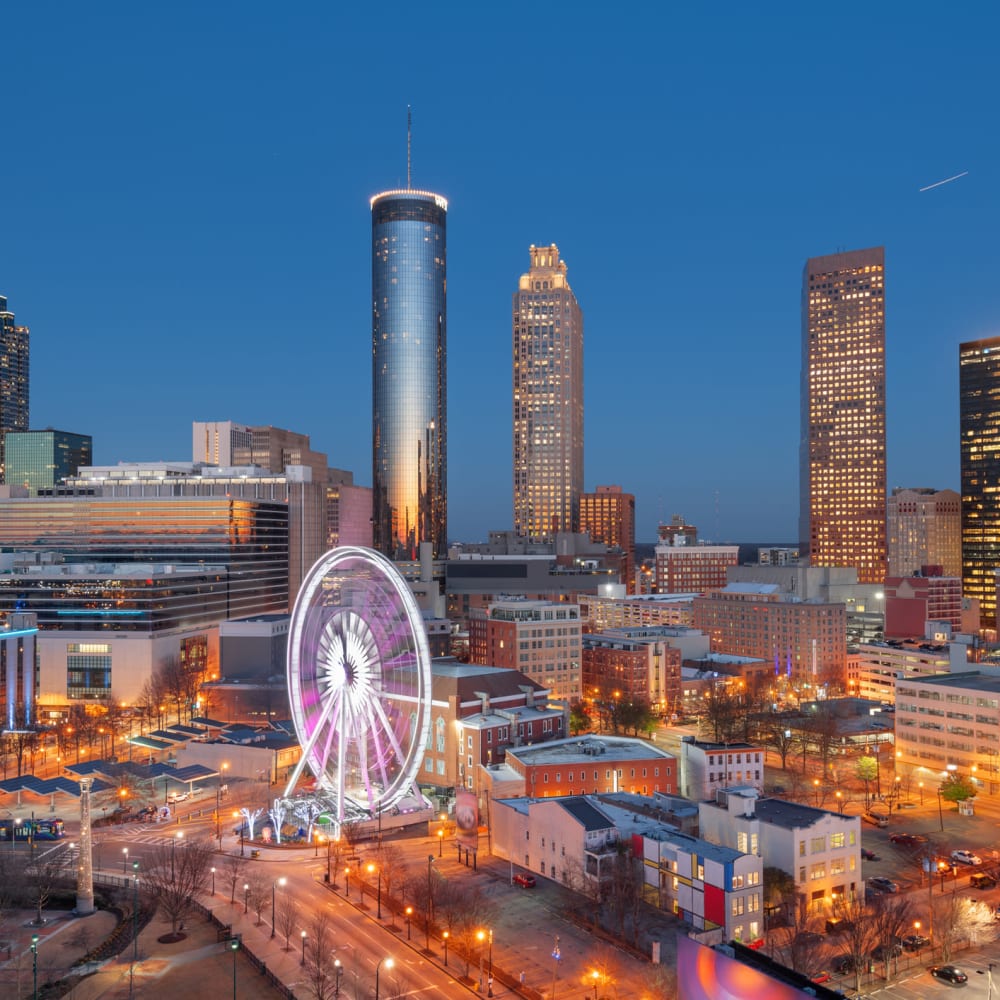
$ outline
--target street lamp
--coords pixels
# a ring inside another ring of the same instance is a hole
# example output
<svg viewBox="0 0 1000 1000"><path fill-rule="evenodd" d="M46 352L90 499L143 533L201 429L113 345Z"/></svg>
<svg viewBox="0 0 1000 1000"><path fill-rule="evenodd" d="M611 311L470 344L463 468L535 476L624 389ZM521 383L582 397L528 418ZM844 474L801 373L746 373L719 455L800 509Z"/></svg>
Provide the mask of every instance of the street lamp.
<svg viewBox="0 0 1000 1000"><path fill-rule="evenodd" d="M380 968L384 962L386 965L387 969L392 968L394 964L394 960L390 957L383 957L377 964L376 968L375 987L375 1000L379 1000L379 978Z"/></svg>
<svg viewBox="0 0 1000 1000"><path fill-rule="evenodd" d="M233 956L233 1000L237 1000L237 971L236 954L240 946L239 938L235 937L230 940L230 946Z"/></svg>
<svg viewBox="0 0 1000 1000"><path fill-rule="evenodd" d="M924 799L923 798L924 782L921 780L918 784L920 795L920 803L922 807Z"/></svg>
<svg viewBox="0 0 1000 1000"><path fill-rule="evenodd" d="M814 789L814 793L817 807L819 806L820 798L819 785L820 787L820 781L817 777L813 781Z"/></svg>
<svg viewBox="0 0 1000 1000"><path fill-rule="evenodd" d="M493 973L492 956L493 934L492 927L488 931L489 946L488 963L488 978L487 980L488 986L487 997L493 997Z"/></svg>
<svg viewBox="0 0 1000 1000"><path fill-rule="evenodd" d="M137 926L138 910L138 878L139 862L134 860L132 864L133 872L133 970L137 960L138 928Z"/></svg>
<svg viewBox="0 0 1000 1000"><path fill-rule="evenodd" d="M335 958L334 963L336 979L335 980L335 997L339 999L340 993L340 982L342 971L343 971L341 961Z"/></svg>
<svg viewBox="0 0 1000 1000"><path fill-rule="evenodd" d="M427 896L427 907L425 915L425 947L427 952L430 953L429 942L429 935L431 919L432 897L432 879L431 872L434 861L433 855L428 855L428 873ZM447 948L447 944L445 944L445 953Z"/></svg>
<svg viewBox="0 0 1000 1000"><path fill-rule="evenodd" d="M304 966L305 960L305 953L307 934L306 930L301 930L301 958L300 965Z"/></svg>
<svg viewBox="0 0 1000 1000"><path fill-rule="evenodd" d="M39 934L33 934L31 940L31 948L33 959L33 1000L38 1000L37 977L37 954L39 938Z"/></svg>
<svg viewBox="0 0 1000 1000"><path fill-rule="evenodd" d="M239 828L240 832L240 839L241 857L245 857L244 842L244 826L242 823ZM232 815L234 819L240 818L240 814L238 810L234 810Z"/></svg>
<svg viewBox="0 0 1000 1000"><path fill-rule="evenodd" d="M842 792L838 789L835 794L840 815L843 815L846 804L843 798Z"/></svg>
<svg viewBox="0 0 1000 1000"><path fill-rule="evenodd" d="M413 910L412 906L408 905L405 909L407 936L407 940L411 940L411 918Z"/></svg>
<svg viewBox="0 0 1000 1000"><path fill-rule="evenodd" d="M272 883L272 919L271 938L275 938L275 918L276 912L275 889L276 885L285 886L287 881L286 877L281 877Z"/></svg>
<svg viewBox="0 0 1000 1000"><path fill-rule="evenodd" d="M937 793L939 809L939 816L940 828L941 832L944 832L943 818L942 801L942 794L940 789L941 788L937 789Z"/></svg>
<svg viewBox="0 0 1000 1000"><path fill-rule="evenodd" d="M210 869L212 877L212 895L215 896L215 883L216 869L214 866Z"/></svg>
<svg viewBox="0 0 1000 1000"><path fill-rule="evenodd" d="M377 919L381 919L381 869L372 863L368 863L367 870L369 874L376 873L377 875Z"/></svg>
<svg viewBox="0 0 1000 1000"><path fill-rule="evenodd" d="M987 1000L992 1000L993 987L992 974L992 970L996 967L997 963L989 962L986 970L981 970L983 969L976 970L978 974L987 975L988 979L988 991Z"/></svg>
<svg viewBox="0 0 1000 1000"><path fill-rule="evenodd" d="M246 914L248 911L248 906L249 890L250 888L248 883L244 883L245 904L244 913Z"/></svg>
<svg viewBox="0 0 1000 1000"><path fill-rule="evenodd" d="M127 873L127 863L129 850L127 846L122 849L123 859L123 873Z"/></svg>
<svg viewBox="0 0 1000 1000"><path fill-rule="evenodd" d="M449 931L445 930L442 934L442 938L444 951L444 964L447 968L448 964L448 947Z"/></svg>
<svg viewBox="0 0 1000 1000"><path fill-rule="evenodd" d="M345 880L345 896L349 898L349 882L350 868L346 866L344 870Z"/></svg>
<svg viewBox="0 0 1000 1000"><path fill-rule="evenodd" d="M443 828L438 830L439 850L438 858L443 856L443 846L444 832Z"/></svg>
<svg viewBox="0 0 1000 1000"><path fill-rule="evenodd" d="M216 819L217 823L217 836L220 852L222 849L221 811L221 795L222 779L226 770L229 766L227 762L223 762L220 769L222 773L217 784Z"/></svg>
<svg viewBox="0 0 1000 1000"><path fill-rule="evenodd" d="M600 974L597 970L593 970L591 974L593 981L594 996L594 1000L598 1000L598 983Z"/></svg>

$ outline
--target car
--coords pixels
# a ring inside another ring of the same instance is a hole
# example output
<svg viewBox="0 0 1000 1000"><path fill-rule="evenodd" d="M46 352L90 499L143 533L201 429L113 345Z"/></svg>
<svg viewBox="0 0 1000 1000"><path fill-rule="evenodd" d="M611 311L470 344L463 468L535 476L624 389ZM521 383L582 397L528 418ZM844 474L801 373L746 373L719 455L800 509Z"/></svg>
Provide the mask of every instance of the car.
<svg viewBox="0 0 1000 1000"><path fill-rule="evenodd" d="M900 887L897 883L888 878L880 876L876 876L868 879L868 884L874 889L880 892L891 893L897 893Z"/></svg>
<svg viewBox="0 0 1000 1000"><path fill-rule="evenodd" d="M972 865L982 865L982 860L979 856L968 850L955 850L951 852L951 860L961 863Z"/></svg>
<svg viewBox="0 0 1000 1000"><path fill-rule="evenodd" d="M823 984L829 982L833 976L827 971L822 971L810 977L812 982L815 984Z"/></svg>
<svg viewBox="0 0 1000 1000"><path fill-rule="evenodd" d="M874 961L884 961L890 958L898 957L902 952L902 947L898 939L886 945L881 944L872 949L871 956Z"/></svg>
<svg viewBox="0 0 1000 1000"><path fill-rule="evenodd" d="M523 874L519 873L513 877L513 882L518 885L524 888L532 888L536 886L536 881L535 877L529 874Z"/></svg>
<svg viewBox="0 0 1000 1000"><path fill-rule="evenodd" d="M965 984L968 980L967 974L958 968L952 965L943 965L941 966L933 966L928 969L929 973L934 977L956 984Z"/></svg>
<svg viewBox="0 0 1000 1000"><path fill-rule="evenodd" d="M898 832L890 835L888 839L893 843L908 846L916 845L926 842L926 837L904 832Z"/></svg>
<svg viewBox="0 0 1000 1000"><path fill-rule="evenodd" d="M863 956L856 956L852 954L846 954L839 957L834 964L834 969L838 975L845 975L853 973L856 971L864 971L867 965L867 959Z"/></svg>
<svg viewBox="0 0 1000 1000"><path fill-rule="evenodd" d="M911 934L901 938L901 943L904 950L912 952L920 950L925 947L930 943L930 939L924 935L916 934Z"/></svg>
<svg viewBox="0 0 1000 1000"><path fill-rule="evenodd" d="M969 881L971 887L981 889L990 889L996 887L998 883L995 877L987 873L980 872L971 875Z"/></svg>
<svg viewBox="0 0 1000 1000"><path fill-rule="evenodd" d="M874 861L881 860L874 852L870 850L865 848L861 848L861 857L866 860Z"/></svg>
<svg viewBox="0 0 1000 1000"><path fill-rule="evenodd" d="M178 803L186 801L188 797L188 793L184 792L177 793L170 793L167 797L167 801L170 803Z"/></svg>
<svg viewBox="0 0 1000 1000"><path fill-rule="evenodd" d="M889 818L887 814L879 813L865 812L862 816L862 820L883 829L889 825Z"/></svg>

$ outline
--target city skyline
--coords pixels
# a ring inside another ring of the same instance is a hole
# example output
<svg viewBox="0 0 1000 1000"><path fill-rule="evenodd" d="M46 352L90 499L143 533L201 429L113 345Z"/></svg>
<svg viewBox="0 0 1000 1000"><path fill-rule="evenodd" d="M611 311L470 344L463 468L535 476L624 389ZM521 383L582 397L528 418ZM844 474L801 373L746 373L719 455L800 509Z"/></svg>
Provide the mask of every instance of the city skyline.
<svg viewBox="0 0 1000 1000"><path fill-rule="evenodd" d="M294 429L367 486L371 467L370 195L406 184L406 106L413 105L413 185L449 199L448 537L474 541L512 525L510 295L528 245L559 245L587 322L585 492L613 483L636 496L636 540L652 542L657 523L679 513L712 541L798 541L799 278L806 259L868 245L886 247L887 486L960 489L957 344L997 333L1000 307L989 238L1000 210L989 189L1000 147L989 121L997 72L987 48L999 18L993 10L960 11L943 22L866 10L864 33L811 12L757 14L734 8L724 25L696 12L652 12L641 33L578 16L569 24L554 11L532 15L535 37L559 37L542 74L521 48L522 31L444 18L432 28L378 28L380 71L372 75L365 52L374 26L363 16L309 8L276 18L251 3L237 19L199 10L196 27L146 11L65 12L53 22L30 10L13 10L5 130L11 154L2 163L7 241L0 253L0 293L32 337L32 429L63 426L93 437L95 463L187 458L191 421L231 420ZM547 155L536 162L522 145L545 122ZM951 184L919 190L967 170Z"/></svg>

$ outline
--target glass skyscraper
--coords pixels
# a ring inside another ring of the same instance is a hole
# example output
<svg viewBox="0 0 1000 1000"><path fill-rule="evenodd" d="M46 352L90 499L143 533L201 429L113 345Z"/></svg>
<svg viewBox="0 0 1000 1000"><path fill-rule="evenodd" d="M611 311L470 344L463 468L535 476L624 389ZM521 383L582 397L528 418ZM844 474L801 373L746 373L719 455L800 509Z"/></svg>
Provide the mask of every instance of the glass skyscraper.
<svg viewBox="0 0 1000 1000"><path fill-rule="evenodd" d="M447 550L446 266L446 199L433 193L408 189L384 192L371 198L372 226L373 477L373 547L393 560L418 559L420 542L431 542L434 558L443 558Z"/></svg>
<svg viewBox="0 0 1000 1000"><path fill-rule="evenodd" d="M31 495L37 495L39 490L51 489L68 477L75 476L80 468L92 464L92 438L88 435L48 429L44 430L10 432L5 435L5 480L8 485L25 486Z"/></svg>
<svg viewBox="0 0 1000 1000"><path fill-rule="evenodd" d="M997 571L1000 566L1000 336L959 344L961 517L963 597L978 599L982 627L995 628L997 619Z"/></svg>
<svg viewBox="0 0 1000 1000"><path fill-rule="evenodd" d="M557 533L578 532L584 476L583 461L583 314L568 283L566 263L560 260L557 245L545 247L530 246L530 270L519 278L519 287L513 296L513 469L514 529L517 535L536 541L553 541Z"/></svg>
<svg viewBox="0 0 1000 1000"><path fill-rule="evenodd" d="M16 325L14 314L8 311L6 297L0 295L0 482L4 482L4 439L7 431L27 431L29 424L29 348L30 328Z"/></svg>
<svg viewBox="0 0 1000 1000"><path fill-rule="evenodd" d="M886 439L884 249L879 247L808 259L804 270L802 296L801 434L800 447L800 547L809 553L810 566L857 568L859 582L883 584L886 573Z"/></svg>

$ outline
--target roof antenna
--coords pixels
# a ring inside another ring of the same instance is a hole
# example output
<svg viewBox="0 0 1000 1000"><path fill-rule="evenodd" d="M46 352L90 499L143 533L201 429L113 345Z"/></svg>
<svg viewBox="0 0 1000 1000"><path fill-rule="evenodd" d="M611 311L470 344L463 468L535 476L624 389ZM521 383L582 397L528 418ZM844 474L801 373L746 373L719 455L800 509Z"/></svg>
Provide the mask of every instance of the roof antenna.
<svg viewBox="0 0 1000 1000"><path fill-rule="evenodd" d="M411 107L408 105L407 114L407 190L411 190L411 142L412 120Z"/></svg>

